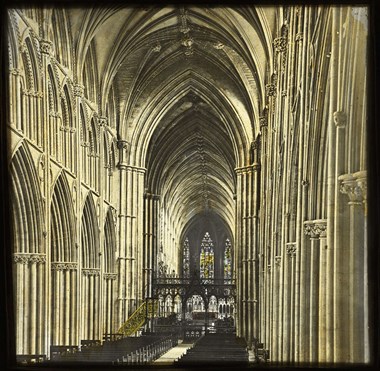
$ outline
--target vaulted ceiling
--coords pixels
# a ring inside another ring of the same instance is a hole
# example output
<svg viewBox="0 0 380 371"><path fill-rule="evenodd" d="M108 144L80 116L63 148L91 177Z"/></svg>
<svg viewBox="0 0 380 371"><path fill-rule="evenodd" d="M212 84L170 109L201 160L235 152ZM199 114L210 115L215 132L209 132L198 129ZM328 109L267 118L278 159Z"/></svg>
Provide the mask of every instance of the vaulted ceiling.
<svg viewBox="0 0 380 371"><path fill-rule="evenodd" d="M162 201L182 230L195 216L210 212L218 214L233 230L234 217L235 167L248 165L250 144L259 132L259 117L265 105L265 84L272 72L272 41L281 18L280 9L265 7L226 8L222 7L169 6L164 8L154 7L122 7L66 10L77 58L77 71L78 81L83 75L82 71L90 53L93 61L92 69L99 86L98 101L99 110L105 114L111 90L116 102L117 122L116 129L118 136L131 144L130 164L147 168L146 187L149 192L160 194Z"/></svg>

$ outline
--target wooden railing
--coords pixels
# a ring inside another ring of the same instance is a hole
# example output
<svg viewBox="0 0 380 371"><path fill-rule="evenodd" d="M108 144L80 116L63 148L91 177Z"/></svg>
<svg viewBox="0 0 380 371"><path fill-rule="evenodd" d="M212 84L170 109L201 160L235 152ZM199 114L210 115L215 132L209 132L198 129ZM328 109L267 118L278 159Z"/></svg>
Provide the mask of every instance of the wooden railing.
<svg viewBox="0 0 380 371"><path fill-rule="evenodd" d="M136 333L145 323L147 319L156 316L158 309L158 300L150 300L143 302L128 319L120 328L117 333L126 336L130 336Z"/></svg>

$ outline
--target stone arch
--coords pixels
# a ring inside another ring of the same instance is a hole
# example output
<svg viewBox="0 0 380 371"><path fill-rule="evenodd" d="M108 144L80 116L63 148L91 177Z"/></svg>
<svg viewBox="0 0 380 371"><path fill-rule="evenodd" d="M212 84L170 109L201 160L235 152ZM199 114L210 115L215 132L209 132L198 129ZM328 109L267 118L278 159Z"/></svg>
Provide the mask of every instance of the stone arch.
<svg viewBox="0 0 380 371"><path fill-rule="evenodd" d="M43 205L37 173L29 150L23 142L13 156L10 166L10 196L11 224L13 240L13 272L15 285L14 289L15 301L15 322L16 344L16 354L43 354L45 350L45 340L38 336L44 331L45 323L40 319L45 317L45 310L46 285L45 281L46 273L46 257L45 253L44 228L42 219L43 211Z"/></svg>
<svg viewBox="0 0 380 371"><path fill-rule="evenodd" d="M99 228L98 218L93 198L91 191L87 196L84 205L82 214L81 229L82 275L82 293L81 297L82 301L82 311L81 315L82 323L82 329L81 338L85 340L98 340L100 337L100 328L101 326L99 322L100 304L100 251Z"/></svg>
<svg viewBox="0 0 380 371"><path fill-rule="evenodd" d="M52 26L50 30L52 39L55 46L59 53L56 53L56 57L59 62L66 67L73 68L72 61L71 53L72 47L72 40L70 31L68 27L69 22L67 18L65 9L52 9L51 20L53 26Z"/></svg>
<svg viewBox="0 0 380 371"><path fill-rule="evenodd" d="M83 77L83 83L85 87L85 95L91 102L96 103L98 102L97 96L98 78L97 65L96 60L95 47L93 42L91 42L86 55L82 73Z"/></svg>
<svg viewBox="0 0 380 371"><path fill-rule="evenodd" d="M78 259L76 237L76 222L74 210L74 205L68 182L65 174L63 171L57 178L54 188L51 205L51 298L51 345L75 345L77 342L77 288L78 280L77 276L78 264Z"/></svg>
<svg viewBox="0 0 380 371"><path fill-rule="evenodd" d="M82 268L99 268L100 266L99 254L100 250L99 245L99 232L98 219L94 202L91 192L87 195L84 205L82 216L81 242L82 252Z"/></svg>
<svg viewBox="0 0 380 371"><path fill-rule="evenodd" d="M52 234L51 241L51 256L52 262L77 262L77 251L75 247L76 239L75 215L74 212L73 201L67 179L63 171L57 179L54 188L51 206L51 230Z"/></svg>
<svg viewBox="0 0 380 371"><path fill-rule="evenodd" d="M113 214L111 208L109 208L106 217L104 228L104 237L105 235L104 242L104 272L109 273L114 273L116 269L115 251L116 249L116 234L114 221Z"/></svg>
<svg viewBox="0 0 380 371"><path fill-rule="evenodd" d="M42 219L43 207L42 198L40 190L40 183L31 154L24 142L19 147L12 158L10 166L11 189L11 213L13 224L14 252L27 253L45 253L45 247L42 236L43 232L43 223Z"/></svg>
<svg viewBox="0 0 380 371"><path fill-rule="evenodd" d="M103 334L111 334L115 329L114 316L116 280L117 275L116 272L116 259L115 255L116 249L116 235L114 219L112 210L110 207L107 212L104 227L103 263L104 279L103 303L104 307L103 326Z"/></svg>

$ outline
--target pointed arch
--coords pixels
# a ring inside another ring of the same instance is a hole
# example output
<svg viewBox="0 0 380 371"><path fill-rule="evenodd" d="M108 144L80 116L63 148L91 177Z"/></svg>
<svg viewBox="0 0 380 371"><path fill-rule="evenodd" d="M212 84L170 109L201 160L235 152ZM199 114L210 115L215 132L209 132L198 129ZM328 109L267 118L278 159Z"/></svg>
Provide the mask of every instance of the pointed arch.
<svg viewBox="0 0 380 371"><path fill-rule="evenodd" d="M42 215L43 209L42 198L40 190L40 184L32 157L26 145L22 143L11 160L10 169L10 173L11 185L10 189L11 205L11 213L13 230L14 252L35 253L43 253L45 249L42 236L43 232L43 226Z"/></svg>
<svg viewBox="0 0 380 371"><path fill-rule="evenodd" d="M77 261L76 224L72 194L71 193L66 175L63 171L58 177L55 183L54 188L51 205L51 291L52 295L51 306L51 345L73 345L76 343L77 335L76 325L77 321L76 313L77 299L76 289L77 285Z"/></svg>
<svg viewBox="0 0 380 371"><path fill-rule="evenodd" d="M72 40L69 28L69 21L66 15L66 9L52 9L51 22L52 25L51 30L51 37L55 46L59 53L56 53L56 57L59 62L66 67L70 68L73 67L72 64L71 52L72 48Z"/></svg>
<svg viewBox="0 0 380 371"><path fill-rule="evenodd" d="M114 220L112 210L113 209L109 208L106 217L104 228L104 271L107 273L114 273L116 269L115 251L116 249L116 236Z"/></svg>
<svg viewBox="0 0 380 371"><path fill-rule="evenodd" d="M98 102L97 96L97 92L96 87L99 86L98 77L95 49L94 42L91 42L90 46L88 50L85 58L85 62L83 66L83 70L82 74L83 78L83 83L85 87L85 95L91 102L96 103Z"/></svg>
<svg viewBox="0 0 380 371"><path fill-rule="evenodd" d="M37 173L29 150L24 142L16 151L10 163L10 196L11 224L13 239L13 265L15 299L14 303L15 309L16 354L42 354L45 344L45 338L37 342L38 334L44 332L45 324L40 320L40 316L44 316L45 309L46 285L45 281L46 267L45 243L43 238L44 228L42 219L43 211L43 205Z"/></svg>
<svg viewBox="0 0 380 371"><path fill-rule="evenodd" d="M103 303L104 307L103 324L103 334L112 334L115 330L114 317L115 299L116 291L115 293L116 286L115 282L116 276L116 258L115 254L116 250L116 235L115 226L112 208L109 206L106 216L104 228L104 249L103 254L104 260L103 259L104 269L103 267L104 274L104 292L103 296L104 298Z"/></svg>
<svg viewBox="0 0 380 371"><path fill-rule="evenodd" d="M92 118L90 124L90 133L89 131L90 137L90 144L91 152L95 154L98 153L99 148L98 147L98 138L97 129L94 118Z"/></svg>
<svg viewBox="0 0 380 371"><path fill-rule="evenodd" d="M100 336L100 320L99 316L100 310L100 257L99 224L97 218L97 214L92 193L89 192L85 201L82 214L81 229L82 270L82 275L81 279L82 283L81 313L82 329L81 338L85 340L99 340Z"/></svg>
<svg viewBox="0 0 380 371"><path fill-rule="evenodd" d="M75 248L76 240L76 227L74 209L72 197L66 176L64 172L62 172L57 179L54 188L51 205L51 258L52 262L77 262L77 249Z"/></svg>
<svg viewBox="0 0 380 371"><path fill-rule="evenodd" d="M22 57L25 74L27 89L37 91L39 90L39 76L38 63L37 58L35 54L33 44L29 36L27 36L24 41L25 47L23 50Z"/></svg>
<svg viewBox="0 0 380 371"><path fill-rule="evenodd" d="M99 227L97 219L97 214L91 191L87 196L84 205L83 209L81 227L82 225L81 234L82 258L82 268L99 268L100 266L99 254L100 250L99 245Z"/></svg>

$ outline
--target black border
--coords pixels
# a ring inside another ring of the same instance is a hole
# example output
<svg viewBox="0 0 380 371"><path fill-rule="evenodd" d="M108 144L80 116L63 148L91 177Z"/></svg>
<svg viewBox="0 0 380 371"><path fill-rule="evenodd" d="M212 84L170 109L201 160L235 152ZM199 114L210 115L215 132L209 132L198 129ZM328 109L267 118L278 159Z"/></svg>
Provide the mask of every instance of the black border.
<svg viewBox="0 0 380 371"><path fill-rule="evenodd" d="M379 321L380 314L379 309L380 267L379 255L380 207L379 196L380 182L380 101L379 92L380 74L377 69L379 63L380 43L380 5L378 0L363 1L342 0L336 1L331 0L285 1L268 0L250 1L235 0L181 1L131 1L113 0L109 2L98 0L88 1L59 0L53 1L1 0L0 68L1 66L0 90L0 206L1 215L0 222L1 255L0 278L0 326L0 364L4 370L80 370L84 368L91 370L117 370L119 367L64 365L51 367L43 365L33 366L20 366L15 364L15 346L13 322L12 257L10 245L9 200L8 192L9 188L7 141L7 83L8 78L7 67L8 60L7 45L7 8L14 7L46 6L63 7L75 6L80 7L121 5L132 6L160 6L174 4L188 4L210 6L228 6L261 5L275 6L288 5L369 5L369 50L368 75L369 79L368 92L368 197L368 229L369 267L370 318L371 330L371 364L367 366L338 365L330 368L337 369L380 370ZM122 367L128 370L135 370L151 369L157 370L224 369L238 369L235 367L222 366L212 367L198 365L193 368L179 368L163 366ZM320 367L286 366L273 366L269 364L264 366L251 366L251 368L298 370L318 368Z"/></svg>

